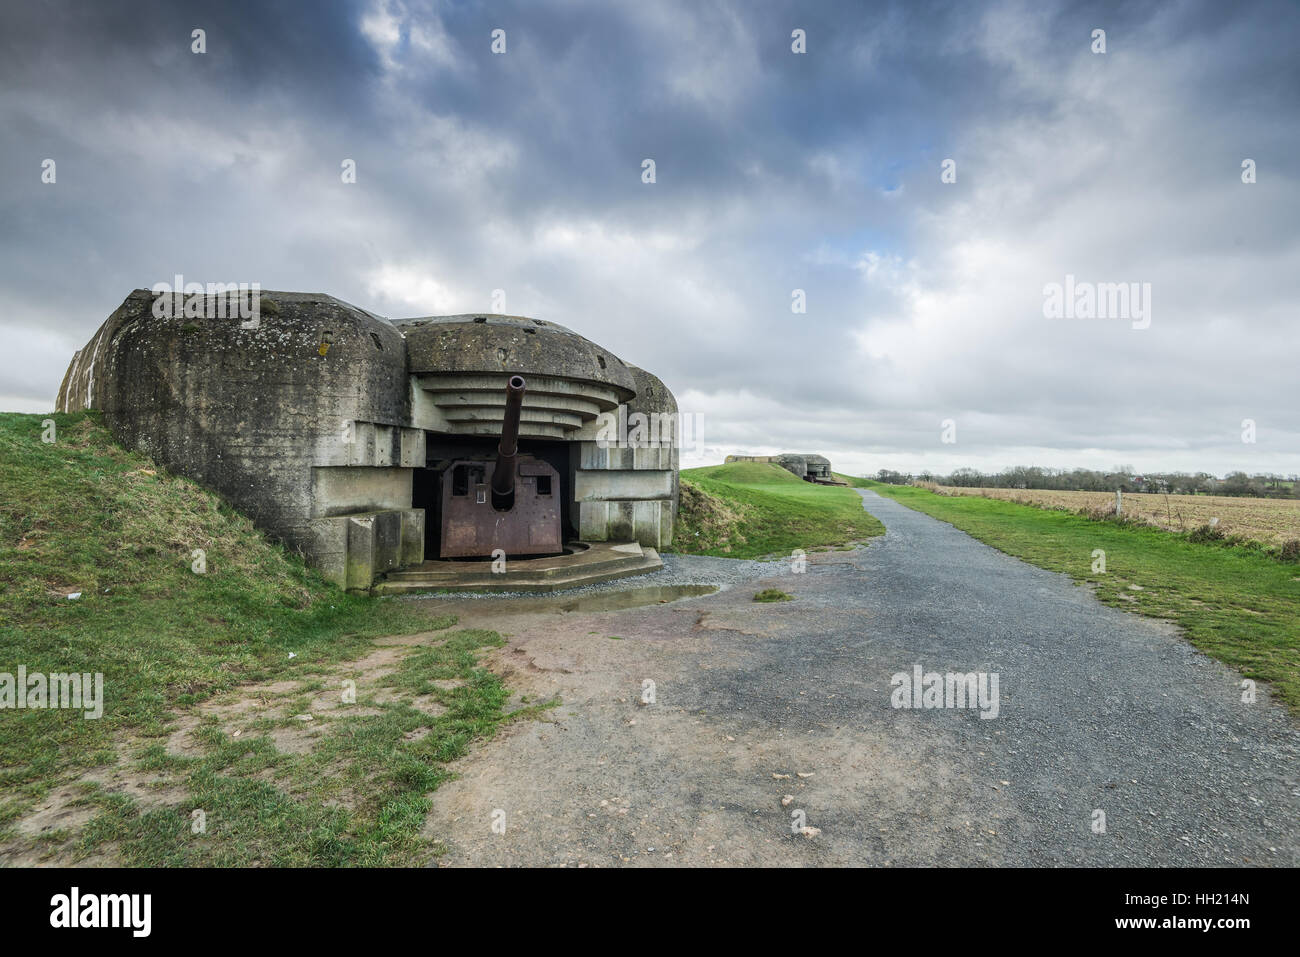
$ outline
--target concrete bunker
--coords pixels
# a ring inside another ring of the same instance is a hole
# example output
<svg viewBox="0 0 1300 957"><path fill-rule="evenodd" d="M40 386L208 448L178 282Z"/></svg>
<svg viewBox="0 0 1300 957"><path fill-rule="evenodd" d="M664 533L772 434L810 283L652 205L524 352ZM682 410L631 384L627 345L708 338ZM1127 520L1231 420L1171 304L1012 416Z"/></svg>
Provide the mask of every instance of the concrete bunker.
<svg viewBox="0 0 1300 957"><path fill-rule="evenodd" d="M843 485L848 484L834 477L830 461L826 457L816 454L781 453L776 455L763 456L741 455L729 455L724 459L725 463L740 462L755 462L776 464L802 479L811 483L827 485Z"/></svg>
<svg viewBox="0 0 1300 957"><path fill-rule="evenodd" d="M555 559L603 542L619 550L601 566L613 577L618 559L634 574L658 563L657 550L671 543L678 489L676 444L609 442L606 425L639 412L676 418L676 402L661 381L561 325L528 317L493 315L432 316L394 322L325 295L261 291L257 321L241 322L201 295L175 316L159 315L156 293L134 291L71 361L56 402L60 411L98 409L118 440L221 494L342 587L363 590L400 571L407 586L449 587L443 562L488 561L504 553L516 576L528 574L527 557ZM492 480L505 426L513 415L517 422L511 490L492 499ZM487 496L495 520L466 522L481 491ZM512 412L510 384L517 377L527 383ZM550 564L547 581L565 580Z"/></svg>

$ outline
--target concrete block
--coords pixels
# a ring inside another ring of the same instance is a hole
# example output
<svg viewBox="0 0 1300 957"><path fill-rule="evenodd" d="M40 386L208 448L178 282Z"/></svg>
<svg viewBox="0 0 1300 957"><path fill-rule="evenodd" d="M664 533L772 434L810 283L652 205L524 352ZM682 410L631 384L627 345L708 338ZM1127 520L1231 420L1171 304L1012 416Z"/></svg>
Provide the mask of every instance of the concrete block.
<svg viewBox="0 0 1300 957"><path fill-rule="evenodd" d="M357 466L371 466L374 461L374 445L375 441L374 422L356 421L354 425L351 445L349 451L349 464Z"/></svg>
<svg viewBox="0 0 1300 957"><path fill-rule="evenodd" d="M660 540L660 521L664 503L660 501L637 501L632 503L634 533L633 537L642 545L658 548Z"/></svg>
<svg viewBox="0 0 1300 957"><path fill-rule="evenodd" d="M402 567L421 564L424 560L425 530L425 509L409 509L401 512L401 544L398 564Z"/></svg>
<svg viewBox="0 0 1300 957"><path fill-rule="evenodd" d="M632 459L631 468L639 470L665 470L670 467L671 447L655 447L653 448L636 448L632 450Z"/></svg>
<svg viewBox="0 0 1300 957"><path fill-rule="evenodd" d="M400 449L395 454L394 443L400 440L395 434L395 429L391 426L376 424L374 428L375 434L375 454L373 465L377 467L391 467L396 461L400 461Z"/></svg>
<svg viewBox="0 0 1300 957"><path fill-rule="evenodd" d="M608 461L607 450L594 441L584 441L579 444L579 468L586 470L604 469L608 468Z"/></svg>
<svg viewBox="0 0 1300 957"><path fill-rule="evenodd" d="M574 494L576 502L602 500L606 501L671 498L673 490L673 474L666 471L603 470L577 471L575 475Z"/></svg>
<svg viewBox="0 0 1300 957"><path fill-rule="evenodd" d="M422 429L402 428L400 432L400 454L399 465L404 468L423 468L426 463L426 434Z"/></svg>
<svg viewBox="0 0 1300 957"><path fill-rule="evenodd" d="M345 587L351 590L367 590L379 576L398 567L402 541L402 511L393 510L347 516L347 551Z"/></svg>
<svg viewBox="0 0 1300 957"><path fill-rule="evenodd" d="M350 590L368 589L374 580L374 549L375 523L373 515L349 516L347 525L348 533L345 587Z"/></svg>
<svg viewBox="0 0 1300 957"><path fill-rule="evenodd" d="M373 580L386 572L397 569L401 565L403 511L388 511L375 513L374 536Z"/></svg>
<svg viewBox="0 0 1300 957"><path fill-rule="evenodd" d="M607 541L608 509L608 503L601 501L595 502L582 502L575 505L578 516L579 537L585 541Z"/></svg>
<svg viewBox="0 0 1300 957"><path fill-rule="evenodd" d="M607 503L608 515L606 530L606 541L627 541L635 539L634 501L615 501Z"/></svg>
<svg viewBox="0 0 1300 957"><path fill-rule="evenodd" d="M323 516L406 508L410 507L412 500L412 470L398 468L351 467L312 468L312 509L315 514Z"/></svg>
<svg viewBox="0 0 1300 957"><path fill-rule="evenodd" d="M317 519L310 522L303 537L303 550L327 580L340 587L346 588L348 531L346 517Z"/></svg>

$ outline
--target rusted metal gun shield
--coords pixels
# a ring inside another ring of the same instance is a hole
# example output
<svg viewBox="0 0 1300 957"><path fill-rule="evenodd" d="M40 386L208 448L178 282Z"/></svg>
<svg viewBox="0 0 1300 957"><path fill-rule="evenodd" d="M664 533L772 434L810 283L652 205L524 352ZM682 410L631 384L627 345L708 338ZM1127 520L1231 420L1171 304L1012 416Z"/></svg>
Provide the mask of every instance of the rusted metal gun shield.
<svg viewBox="0 0 1300 957"><path fill-rule="evenodd" d="M510 511L499 511L493 507L491 497L492 477L497 465L494 461L462 460L454 462L443 474L441 482L442 517L439 555L443 558L491 557L494 550L501 549L508 555L535 555L560 553L563 547L561 531L561 491L558 471L546 463L525 454L515 458L514 503ZM468 486L465 495L452 495L455 469L462 466L483 471L482 481ZM539 493L539 480L549 480L550 494Z"/></svg>

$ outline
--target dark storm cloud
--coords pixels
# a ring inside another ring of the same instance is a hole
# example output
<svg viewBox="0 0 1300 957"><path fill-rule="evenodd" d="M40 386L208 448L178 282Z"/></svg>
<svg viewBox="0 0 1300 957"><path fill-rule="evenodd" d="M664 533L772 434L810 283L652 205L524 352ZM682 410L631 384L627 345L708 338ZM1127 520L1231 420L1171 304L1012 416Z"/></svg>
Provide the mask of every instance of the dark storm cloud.
<svg viewBox="0 0 1300 957"><path fill-rule="evenodd" d="M448 3L372 0L354 3L115 3L8 6L0 16L0 207L3 219L0 404L47 407L68 358L130 289L172 277L324 291L391 316L487 309L493 289L505 289L508 309L563 322L662 376L691 411L704 412L715 451L816 448L855 468L1137 461L1143 466L1300 470L1298 413L1285 398L1296 368L1292 306L1300 292L1297 10L1283 4L1104 4ZM1152 282L1153 326L1043 319L1043 286L1072 274L1083 280ZM1260 444L1244 450L1235 437L1242 417L1260 419ZM1239 182L1244 156L1261 164L1258 185ZM492 29L506 29L508 53L494 57L488 46ZM957 419L959 443L939 444L941 419ZM58 185L40 183L40 162L57 159ZM1107 54L1089 52L1092 28L1107 29ZM958 183L941 184L938 165L956 157ZM207 30L207 54L189 52L193 28ZM807 31L808 54L790 52L793 28ZM356 160L357 184L340 183L341 160ZM790 312L792 289L806 290L808 314ZM643 158L658 165L653 187L640 182Z"/></svg>

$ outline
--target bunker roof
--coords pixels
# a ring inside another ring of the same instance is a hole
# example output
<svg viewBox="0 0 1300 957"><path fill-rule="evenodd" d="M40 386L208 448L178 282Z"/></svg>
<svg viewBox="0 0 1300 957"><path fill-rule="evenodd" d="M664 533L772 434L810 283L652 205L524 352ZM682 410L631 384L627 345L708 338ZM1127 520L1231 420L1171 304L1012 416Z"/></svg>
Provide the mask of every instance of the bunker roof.
<svg viewBox="0 0 1300 957"><path fill-rule="evenodd" d="M430 373L521 373L592 382L612 387L627 398L637 393L635 380L631 369L616 355L569 329L554 322L523 316L491 314L465 314L397 320L394 324L406 337L410 372L414 375Z"/></svg>

